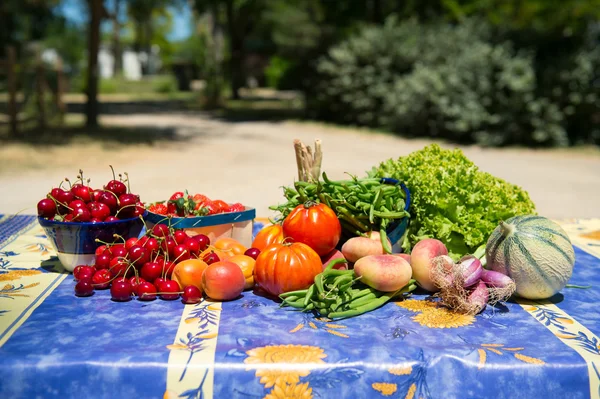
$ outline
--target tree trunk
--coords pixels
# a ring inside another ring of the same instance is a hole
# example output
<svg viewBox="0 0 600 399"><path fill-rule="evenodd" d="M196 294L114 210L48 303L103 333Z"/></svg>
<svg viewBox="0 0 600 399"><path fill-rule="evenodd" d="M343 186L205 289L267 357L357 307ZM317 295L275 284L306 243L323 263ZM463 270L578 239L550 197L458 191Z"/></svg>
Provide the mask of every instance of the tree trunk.
<svg viewBox="0 0 600 399"><path fill-rule="evenodd" d="M98 125L98 62L98 54L100 42L100 27L102 12L102 0L88 0L90 14L90 18L88 40L88 60L87 83L86 125L89 127L94 127Z"/></svg>
<svg viewBox="0 0 600 399"><path fill-rule="evenodd" d="M229 64L230 80L233 99L239 99L240 97L239 90L244 86L243 65L244 56L243 39L238 33L239 31L236 27L234 12L234 7L233 0L228 0L225 2L226 6L227 27L230 45L230 57Z"/></svg>
<svg viewBox="0 0 600 399"><path fill-rule="evenodd" d="M120 40L120 34L121 26L119 20L119 15L121 7L121 0L114 0L113 23L113 35L112 39L113 43L112 47L114 60L113 75L116 76L121 73L122 69L122 56Z"/></svg>

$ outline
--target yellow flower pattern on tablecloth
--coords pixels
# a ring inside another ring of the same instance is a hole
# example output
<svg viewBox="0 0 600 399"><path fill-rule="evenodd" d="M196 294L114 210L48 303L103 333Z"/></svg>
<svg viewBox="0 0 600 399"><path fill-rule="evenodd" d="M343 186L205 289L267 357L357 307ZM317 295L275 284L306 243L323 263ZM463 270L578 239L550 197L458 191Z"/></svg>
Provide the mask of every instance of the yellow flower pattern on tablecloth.
<svg viewBox="0 0 600 399"><path fill-rule="evenodd" d="M394 394L397 390L397 384L393 383L372 383L372 388L379 392L383 395L386 396L390 396Z"/></svg>
<svg viewBox="0 0 600 399"><path fill-rule="evenodd" d="M310 388L308 383L298 384L278 384L274 385L273 389L263 398L266 399L313 399L312 388Z"/></svg>
<svg viewBox="0 0 600 399"><path fill-rule="evenodd" d="M243 361L247 364L256 364L262 366L256 369L255 375L260 378L260 383L264 385L266 388L270 388L277 384L283 386L283 384L298 384L300 377L307 377L310 373L310 369L303 365L312 365L325 363L322 359L327 356L321 348L312 346L300 345L275 345L251 349L245 353L249 356ZM285 364L285 368L280 367Z"/></svg>
<svg viewBox="0 0 600 399"><path fill-rule="evenodd" d="M516 359L529 364L540 365L546 364L543 360L533 357L517 353L526 349L522 347L507 347L502 344L481 344L477 350L479 359L478 364L478 369L482 369L486 365L488 358L488 353L491 353L502 356L506 353L512 354Z"/></svg>
<svg viewBox="0 0 600 399"><path fill-rule="evenodd" d="M412 317L412 320L423 326L430 328L456 328L471 325L475 321L475 317L450 310L438 305L436 302L425 300L409 299L395 303L398 306L413 312L418 312L418 314Z"/></svg>
<svg viewBox="0 0 600 399"><path fill-rule="evenodd" d="M302 322L297 324L293 329L289 330L290 333L296 333L302 330L306 327L313 330L317 330L324 331L330 334L343 338L350 338L345 332L338 331L348 328L344 325L335 323L332 323L330 319L322 317L321 318L309 319L310 316L306 316Z"/></svg>
<svg viewBox="0 0 600 399"><path fill-rule="evenodd" d="M34 275L41 274L41 271L37 270L9 270L8 272L0 274L0 282L7 281L17 280L25 276L30 276Z"/></svg>

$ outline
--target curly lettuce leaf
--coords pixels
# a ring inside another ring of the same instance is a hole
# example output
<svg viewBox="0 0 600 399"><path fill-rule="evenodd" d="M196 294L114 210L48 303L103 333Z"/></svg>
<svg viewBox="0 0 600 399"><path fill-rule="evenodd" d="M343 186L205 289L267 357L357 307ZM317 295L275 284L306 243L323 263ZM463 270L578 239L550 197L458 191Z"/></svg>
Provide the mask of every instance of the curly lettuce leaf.
<svg viewBox="0 0 600 399"><path fill-rule="evenodd" d="M410 224L404 239L403 248L407 253L420 240L426 238L435 238L444 242L453 258L457 258L465 254L474 252L479 247L485 244L489 236L500 221L518 215L535 214L535 206L526 191L519 187L478 169L459 149L445 150L435 143L396 160L390 159L373 168L369 175L377 177L391 177L404 182L410 190L412 198Z"/></svg>

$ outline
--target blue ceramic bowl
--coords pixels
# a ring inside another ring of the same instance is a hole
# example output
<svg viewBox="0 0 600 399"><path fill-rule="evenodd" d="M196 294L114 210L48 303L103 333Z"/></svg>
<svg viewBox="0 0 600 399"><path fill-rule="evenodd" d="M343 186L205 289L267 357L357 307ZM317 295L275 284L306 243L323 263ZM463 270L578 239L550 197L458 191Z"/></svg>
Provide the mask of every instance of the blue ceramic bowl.
<svg viewBox="0 0 600 399"><path fill-rule="evenodd" d="M84 222L63 222L48 220L38 216L38 221L43 228L51 243L58 254L59 259L66 270L71 271L78 265L83 264L90 265L94 263L96 248L103 244L95 241L97 239L106 242L115 242L114 234L122 236L125 240L132 237L138 237L144 226L144 222L139 217L111 222L90 223ZM142 216L146 217L147 211Z"/></svg>
<svg viewBox="0 0 600 399"><path fill-rule="evenodd" d="M409 217L404 217L403 219L397 220L388 226L386 232L388 237L397 251L399 251L402 239L406 231L409 221ZM408 212L410 208L411 202L411 195L409 190L404 183L398 181L398 180L390 178L382 178L381 182L386 184L397 185L399 184L406 196L405 201L405 205L404 210Z"/></svg>

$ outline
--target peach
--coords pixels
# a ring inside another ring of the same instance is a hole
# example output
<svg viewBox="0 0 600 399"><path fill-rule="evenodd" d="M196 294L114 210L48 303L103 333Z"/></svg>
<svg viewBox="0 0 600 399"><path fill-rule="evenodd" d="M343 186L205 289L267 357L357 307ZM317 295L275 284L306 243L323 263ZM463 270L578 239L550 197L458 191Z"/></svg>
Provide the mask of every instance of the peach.
<svg viewBox="0 0 600 399"><path fill-rule="evenodd" d="M410 264L403 258L393 255L371 255L360 258L354 265L354 273L362 279L360 281L372 288L385 292L391 292L396 291L407 285L411 279L412 271Z"/></svg>
<svg viewBox="0 0 600 399"><path fill-rule="evenodd" d="M245 277L240 267L235 263L227 261L219 261L208 266L205 270L202 276L202 287L207 296L215 300L220 300L225 301L234 299L240 296L245 287Z"/></svg>
<svg viewBox="0 0 600 399"><path fill-rule="evenodd" d="M366 233L366 237L360 236L351 238L343 244L341 251L343 255L349 262L353 263L359 260L360 258L371 255L381 255L385 253L381 241L380 233L376 231L373 231ZM388 238L388 240L391 249L391 243Z"/></svg>
<svg viewBox="0 0 600 399"><path fill-rule="evenodd" d="M344 255L339 250L335 249L323 256L321 256L321 260L323 265L323 269L332 261L338 259L345 259ZM341 263L336 265L332 268L339 270L347 270L347 263Z"/></svg>
<svg viewBox="0 0 600 399"><path fill-rule="evenodd" d="M193 285L202 291L202 277L204 270L208 267L207 263L199 259L189 259L178 263L173 269L171 278L177 282L182 290L187 286Z"/></svg>
<svg viewBox="0 0 600 399"><path fill-rule="evenodd" d="M410 265L411 263L411 256L408 254L402 253L394 254L394 255L402 258L408 262Z"/></svg>
<svg viewBox="0 0 600 399"><path fill-rule="evenodd" d="M436 292L440 289L432 281L431 271L434 266L434 258L444 255L448 255L448 251L445 245L440 240L430 238L419 241L413 248L411 254L411 266L413 270L413 277L417 282L417 284L427 291Z"/></svg>

